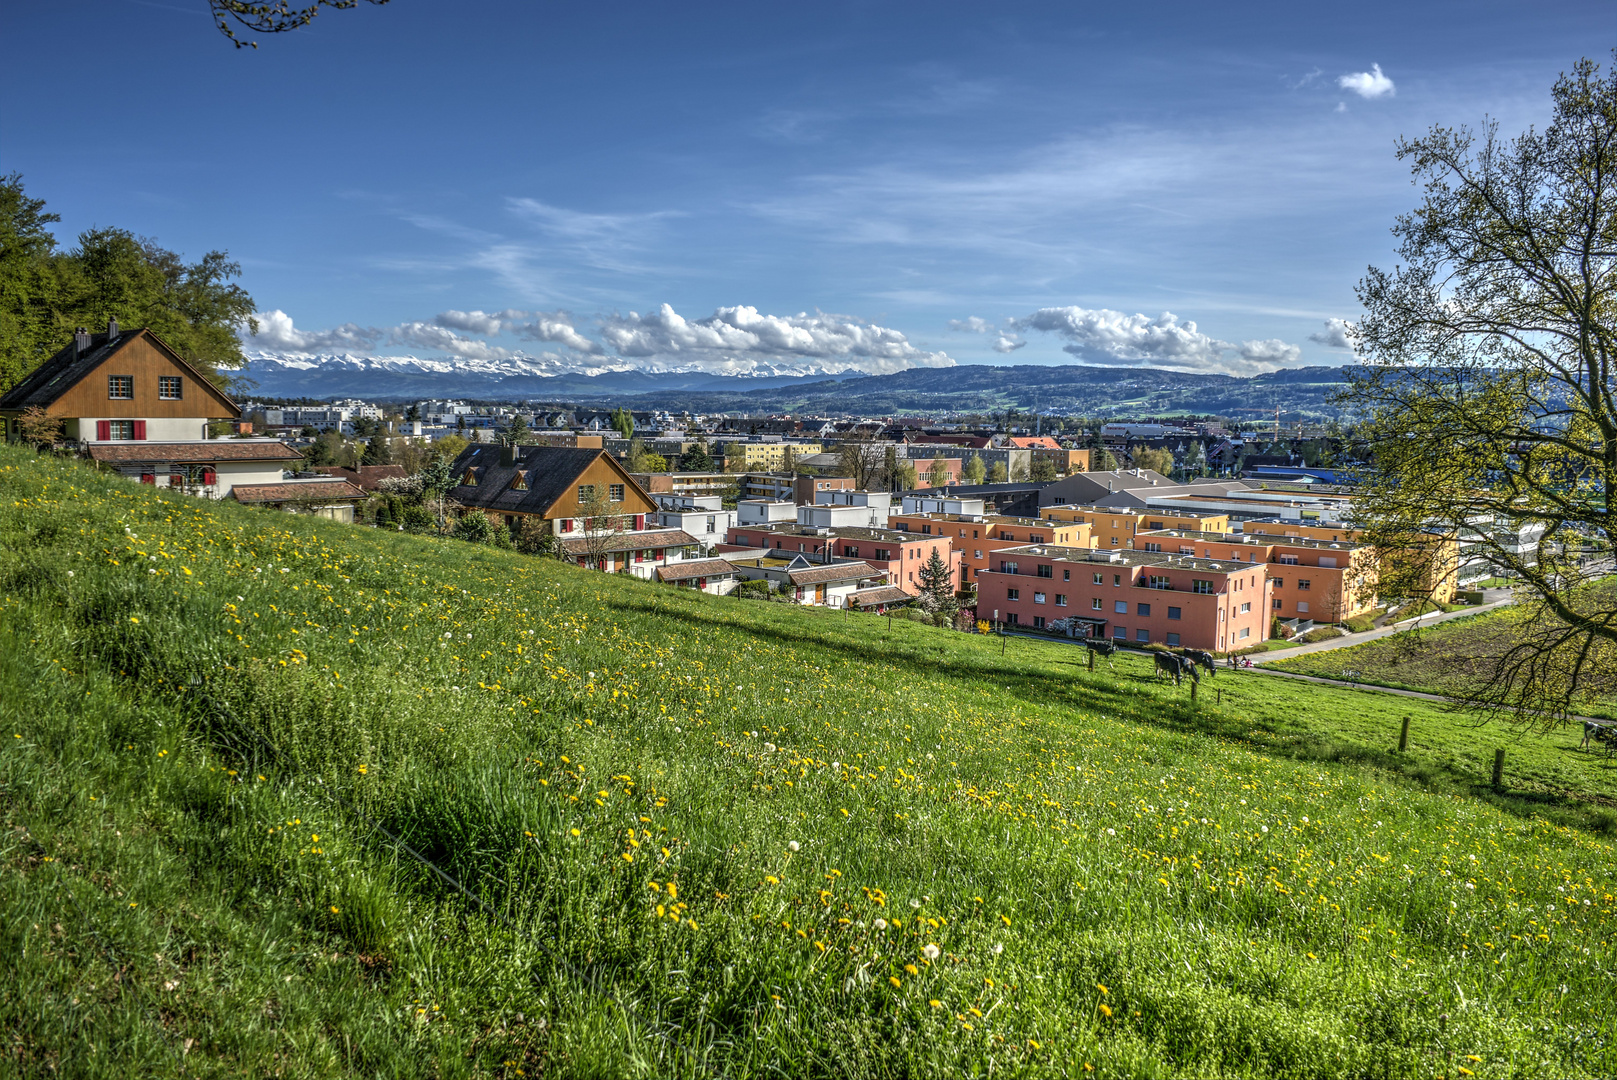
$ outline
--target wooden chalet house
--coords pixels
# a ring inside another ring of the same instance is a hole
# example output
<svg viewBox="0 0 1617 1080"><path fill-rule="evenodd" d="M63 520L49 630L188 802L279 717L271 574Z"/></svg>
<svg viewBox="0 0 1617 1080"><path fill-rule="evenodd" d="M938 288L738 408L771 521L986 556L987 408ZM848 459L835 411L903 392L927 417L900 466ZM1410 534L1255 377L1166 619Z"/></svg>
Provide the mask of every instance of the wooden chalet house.
<svg viewBox="0 0 1617 1080"><path fill-rule="evenodd" d="M472 445L461 453L450 468L457 485L447 493L466 510L477 510L506 525L515 535L531 522L555 538L559 552L570 561L610 572L626 572L649 580L657 568L683 559L699 542L680 529L647 528L648 518L659 509L651 496L604 449L580 447Z"/></svg>
<svg viewBox="0 0 1617 1080"><path fill-rule="evenodd" d="M78 329L72 341L0 398L0 421L10 442L19 441L18 419L25 410L36 407L62 424L63 438L101 465L141 482L216 498L230 497L237 489L283 484L283 470L296 467L303 459L296 450L274 439L207 439L209 422L236 418L241 411L234 401L148 329L121 331L114 319L102 335ZM333 500L316 500L323 508Z"/></svg>

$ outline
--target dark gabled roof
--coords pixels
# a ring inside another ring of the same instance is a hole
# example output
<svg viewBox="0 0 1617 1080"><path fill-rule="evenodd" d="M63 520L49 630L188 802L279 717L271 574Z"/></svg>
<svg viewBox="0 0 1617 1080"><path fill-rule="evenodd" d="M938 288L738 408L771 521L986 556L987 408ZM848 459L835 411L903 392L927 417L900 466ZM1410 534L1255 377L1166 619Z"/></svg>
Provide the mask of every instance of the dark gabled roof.
<svg viewBox="0 0 1617 1080"><path fill-rule="evenodd" d="M353 483L367 492L375 491L382 479L403 478L410 474L400 465L362 465L357 467L331 466L314 466L312 471L330 475Z"/></svg>
<svg viewBox="0 0 1617 1080"><path fill-rule="evenodd" d="M855 606L872 606L882 604L907 602L914 598L900 588L893 586L878 586L855 591L849 595L849 603Z"/></svg>
<svg viewBox="0 0 1617 1080"><path fill-rule="evenodd" d="M186 361L149 329L139 328L120 332L114 336L104 333L90 335L90 347L82 353L77 352L74 342L70 342L21 381L0 397L0 410L18 410L34 407L48 407L96 369L99 365L143 334L174 360L192 373L201 385L213 390L230 401L205 375Z"/></svg>
<svg viewBox="0 0 1617 1080"><path fill-rule="evenodd" d="M515 463L508 465L502 463L503 447L492 444L470 446L456 458L450 473L458 481L464 478L468 470L476 470L477 485L459 484L450 491L451 497L466 506L502 513L518 513L544 516L551 506L570 492L587 469L606 452L598 448L519 446ZM527 490L512 490L511 485L518 471L526 473ZM626 479L655 507L655 500L631 479Z"/></svg>
<svg viewBox="0 0 1617 1080"><path fill-rule="evenodd" d="M172 442L129 441L92 443L87 449L88 456L96 461L114 465L152 462L205 464L226 461L300 461L303 455L283 442L266 440L216 440Z"/></svg>
<svg viewBox="0 0 1617 1080"><path fill-rule="evenodd" d="M866 562L862 562L830 564L802 570L788 569L787 574L794 585L817 584L837 581L856 580L884 576L882 572L876 570Z"/></svg>

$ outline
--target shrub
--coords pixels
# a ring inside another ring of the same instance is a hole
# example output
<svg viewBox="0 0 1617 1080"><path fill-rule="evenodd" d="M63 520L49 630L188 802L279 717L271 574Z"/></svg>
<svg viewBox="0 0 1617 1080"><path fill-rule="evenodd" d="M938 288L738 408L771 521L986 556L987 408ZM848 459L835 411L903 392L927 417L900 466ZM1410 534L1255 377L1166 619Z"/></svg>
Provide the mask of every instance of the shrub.
<svg viewBox="0 0 1617 1080"><path fill-rule="evenodd" d="M1296 640L1305 644L1328 640L1344 636L1342 631L1333 626L1321 626L1302 635Z"/></svg>
<svg viewBox="0 0 1617 1080"><path fill-rule="evenodd" d="M406 508L402 517L402 524L407 531L416 532L422 532L431 531L436 524L432 514L424 506L414 505Z"/></svg>
<svg viewBox="0 0 1617 1080"><path fill-rule="evenodd" d="M769 594L768 582L764 579L742 580L734 591L737 597L744 599L766 599Z"/></svg>
<svg viewBox="0 0 1617 1080"><path fill-rule="evenodd" d="M1344 624L1350 632L1361 633L1373 629L1374 625L1373 621L1369 616L1359 615L1347 619Z"/></svg>
<svg viewBox="0 0 1617 1080"><path fill-rule="evenodd" d="M472 543L487 543L491 540L492 527L490 521L482 511L468 510L459 517L454 528L453 535L457 538Z"/></svg>

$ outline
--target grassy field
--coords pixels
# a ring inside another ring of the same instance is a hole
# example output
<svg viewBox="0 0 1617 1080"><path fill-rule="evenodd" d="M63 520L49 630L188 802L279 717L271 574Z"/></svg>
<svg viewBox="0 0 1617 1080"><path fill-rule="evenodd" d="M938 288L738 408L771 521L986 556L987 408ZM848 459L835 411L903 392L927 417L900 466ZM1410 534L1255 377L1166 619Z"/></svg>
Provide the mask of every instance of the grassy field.
<svg viewBox="0 0 1617 1080"><path fill-rule="evenodd" d="M1141 659L1089 673L1068 645L961 635L896 621L707 597L463 545L174 498L70 464L0 450L0 651L3 955L11 976L0 988L3 1075L748 1076L1608 1076L1617 1071L1611 984L1617 782L1560 736L1526 742L1414 703L1230 672L1189 692L1153 682ZM404 854L379 823L480 895L481 909ZM1482 785L1495 744L1512 747L1506 792ZM1414 717L1411 754L1391 751L1402 715Z"/></svg>
<svg viewBox="0 0 1617 1080"><path fill-rule="evenodd" d="M1516 612L1507 607L1469 617L1452 620L1419 631L1402 633L1353 646L1279 659L1268 664L1275 669L1340 680L1345 671L1356 671L1358 682L1435 693L1450 693L1486 676L1486 665L1477 658L1499 653L1514 640ZM1586 715L1617 716L1617 701L1602 693L1585 699L1580 707ZM1617 592L1617 581L1606 586L1608 592Z"/></svg>

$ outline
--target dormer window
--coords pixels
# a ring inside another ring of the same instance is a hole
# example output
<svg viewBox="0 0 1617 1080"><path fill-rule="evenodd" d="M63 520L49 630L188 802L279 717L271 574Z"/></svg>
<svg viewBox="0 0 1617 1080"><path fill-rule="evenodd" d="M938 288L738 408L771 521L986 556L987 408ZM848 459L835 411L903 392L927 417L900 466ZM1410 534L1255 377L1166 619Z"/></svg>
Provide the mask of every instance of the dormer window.
<svg viewBox="0 0 1617 1080"><path fill-rule="evenodd" d="M477 472L475 468L468 468L463 476L462 481L462 486L475 487L478 483Z"/></svg>
<svg viewBox="0 0 1617 1080"><path fill-rule="evenodd" d="M526 472L518 470L515 474L510 485L510 489L516 491L524 491L528 490L528 481Z"/></svg>

